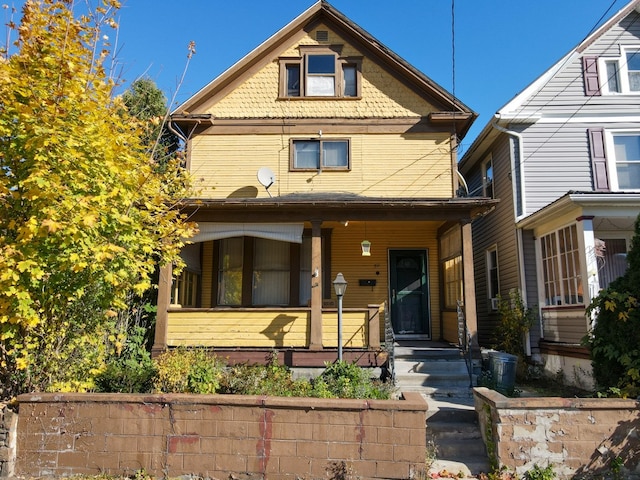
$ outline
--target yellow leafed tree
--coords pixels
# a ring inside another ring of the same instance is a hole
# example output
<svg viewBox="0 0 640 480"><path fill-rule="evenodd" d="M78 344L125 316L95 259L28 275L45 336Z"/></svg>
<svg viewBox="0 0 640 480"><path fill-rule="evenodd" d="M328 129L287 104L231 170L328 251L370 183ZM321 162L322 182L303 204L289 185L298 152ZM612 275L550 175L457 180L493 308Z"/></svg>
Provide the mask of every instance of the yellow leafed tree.
<svg viewBox="0 0 640 480"><path fill-rule="evenodd" d="M156 264L175 261L184 239L193 234L191 226L175 206L188 192L188 180L177 159L164 160L160 169L141 140L145 135L138 120L129 114L119 98L113 96L114 84L105 73L104 62L110 53L102 30L116 27L112 16L119 6L116 0L104 0L101 6L77 16L70 0L29 0L24 4L16 42L7 48L0 60L0 378L5 386L4 395L30 390L41 390L66 379L72 369L75 376L89 376L105 362L105 326L117 310L124 308L127 295L148 290Z"/></svg>

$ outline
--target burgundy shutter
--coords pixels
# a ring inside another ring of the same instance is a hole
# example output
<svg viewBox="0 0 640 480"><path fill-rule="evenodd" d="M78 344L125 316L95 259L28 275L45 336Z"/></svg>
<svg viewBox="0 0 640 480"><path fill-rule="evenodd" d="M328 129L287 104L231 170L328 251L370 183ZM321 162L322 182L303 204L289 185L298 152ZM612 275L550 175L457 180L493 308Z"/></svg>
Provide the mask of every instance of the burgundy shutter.
<svg viewBox="0 0 640 480"><path fill-rule="evenodd" d="M601 96L598 74L598 64L597 57L583 57L582 60L585 91L585 95L590 96Z"/></svg>
<svg viewBox="0 0 640 480"><path fill-rule="evenodd" d="M593 181L595 191L607 191L610 189L609 185L606 155L604 141L604 130L600 128L596 128L594 129L589 129L588 132L590 147L590 151L592 163Z"/></svg>

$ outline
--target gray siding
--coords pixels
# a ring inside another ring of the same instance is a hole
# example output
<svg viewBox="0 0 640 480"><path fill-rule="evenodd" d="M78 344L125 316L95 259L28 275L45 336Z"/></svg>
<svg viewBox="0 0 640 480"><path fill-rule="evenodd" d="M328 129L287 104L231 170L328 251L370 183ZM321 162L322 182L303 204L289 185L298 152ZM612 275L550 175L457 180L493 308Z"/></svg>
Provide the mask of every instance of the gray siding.
<svg viewBox="0 0 640 480"><path fill-rule="evenodd" d="M518 288L518 260L514 220L512 187L511 176L510 143L507 135L500 135L487 152L492 155L494 172L494 187L495 197L500 200L495 210L483 217L473 221L474 257L475 280L478 324L478 338L480 345L488 347L493 345L495 328L498 323L498 316L491 311L487 285L486 250L497 244L499 282L501 295L506 296L511 288ZM474 168L469 172L467 180L472 191L472 186L481 186L481 162L478 162Z"/></svg>
<svg viewBox="0 0 640 480"><path fill-rule="evenodd" d="M525 104L523 110L530 112L542 112L546 115L556 114L573 115L610 114L614 111L622 113L637 113L640 106L640 95L615 95L585 96L582 75L582 58L576 56ZM640 46L640 15L634 12L626 19L603 35L583 52L581 56L602 56L617 57L620 53L620 46Z"/></svg>
<svg viewBox="0 0 640 480"><path fill-rule="evenodd" d="M533 231L529 230L522 230L523 256L522 260L524 269L524 273L526 285L526 296L525 300L528 307L534 311L536 316L536 320L530 332L530 336L532 353L539 353L539 342L542 335L539 316L539 310L538 305L539 303L536 267L535 242Z"/></svg>

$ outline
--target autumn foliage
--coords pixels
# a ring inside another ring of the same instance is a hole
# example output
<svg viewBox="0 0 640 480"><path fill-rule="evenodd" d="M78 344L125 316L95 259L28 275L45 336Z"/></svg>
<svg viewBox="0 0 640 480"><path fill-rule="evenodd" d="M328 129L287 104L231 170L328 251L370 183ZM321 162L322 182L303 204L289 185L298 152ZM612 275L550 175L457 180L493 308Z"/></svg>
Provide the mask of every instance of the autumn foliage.
<svg viewBox="0 0 640 480"><path fill-rule="evenodd" d="M73 1L29 0L24 5L15 43L8 45L0 62L0 378L5 386L5 395L27 390L40 390L71 383L91 385L91 377L102 369L109 348L110 322L126 305L126 298L149 289L156 264L175 261L184 238L192 235L191 226L174 206L186 193L188 182L176 159L164 159L160 169L143 143L145 130L127 110L121 99L113 95L115 85L104 70L110 52L106 32L116 27L113 17L118 5L116 0L104 0L102 7L80 13L73 11Z"/></svg>

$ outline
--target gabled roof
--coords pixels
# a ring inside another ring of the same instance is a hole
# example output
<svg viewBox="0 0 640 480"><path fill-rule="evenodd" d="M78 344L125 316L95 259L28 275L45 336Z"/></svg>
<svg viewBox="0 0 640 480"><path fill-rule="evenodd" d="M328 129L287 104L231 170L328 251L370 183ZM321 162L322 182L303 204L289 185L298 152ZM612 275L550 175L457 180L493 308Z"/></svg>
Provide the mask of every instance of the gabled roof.
<svg viewBox="0 0 640 480"><path fill-rule="evenodd" d="M572 60L581 55L584 51L604 34L634 11L640 13L640 0L633 0L585 38L575 47L512 99L496 111L493 118L489 121L464 155L460 162L461 171L466 167L475 153L480 153L501 133L494 128L494 124L521 123L534 123L538 118L529 114L525 117L519 117L514 113L542 88L557 74L570 64Z"/></svg>
<svg viewBox="0 0 640 480"><path fill-rule="evenodd" d="M397 78L441 110L432 116L432 121L466 121L467 125L460 129L464 136L477 114L432 80L392 51L324 0L320 0L244 57L175 109L171 114L178 116L187 112L191 114L202 114L205 108L231 91L235 85L271 61L301 32L308 30L321 23L332 29L368 57L389 71L394 73Z"/></svg>

